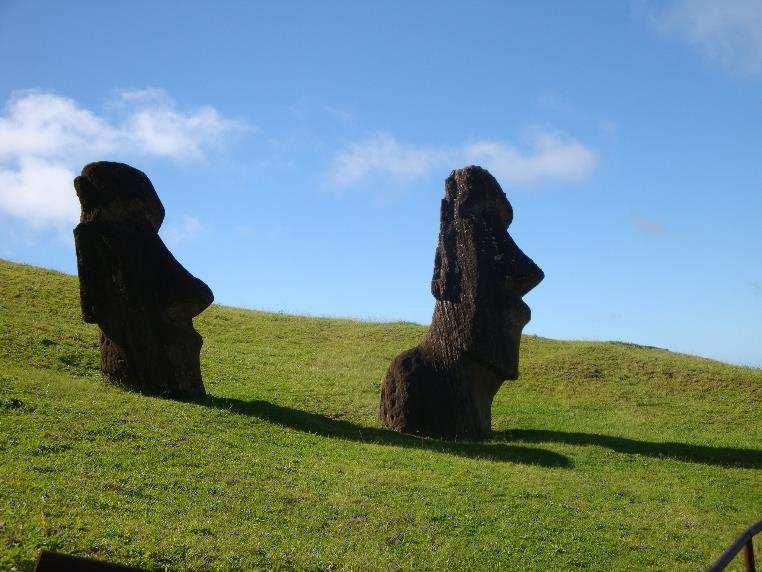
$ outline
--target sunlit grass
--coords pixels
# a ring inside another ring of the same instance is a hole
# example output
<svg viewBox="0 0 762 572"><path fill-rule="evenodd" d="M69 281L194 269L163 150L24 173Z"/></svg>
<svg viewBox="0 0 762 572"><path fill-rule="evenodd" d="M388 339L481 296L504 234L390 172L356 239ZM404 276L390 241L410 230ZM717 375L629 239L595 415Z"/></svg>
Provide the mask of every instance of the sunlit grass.
<svg viewBox="0 0 762 572"><path fill-rule="evenodd" d="M495 438L482 444L450 444L401 436L381 429L376 421L378 389L387 364L396 353L415 344L425 330L421 326L307 318L213 306L196 321L205 341L201 362L209 400L180 402L128 393L102 382L98 373L97 329L80 321L75 277L0 261L0 568L30 569L40 547L152 568L470 569L704 569L740 531L762 514L762 371L651 349L610 343L564 342L528 337L523 342L521 380L505 384L494 406Z"/></svg>

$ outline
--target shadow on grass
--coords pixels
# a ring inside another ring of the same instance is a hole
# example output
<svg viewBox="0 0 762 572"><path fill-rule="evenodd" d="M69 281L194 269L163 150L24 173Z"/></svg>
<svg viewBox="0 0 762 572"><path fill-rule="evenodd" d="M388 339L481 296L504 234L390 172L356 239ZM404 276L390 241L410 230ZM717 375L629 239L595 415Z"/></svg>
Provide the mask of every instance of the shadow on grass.
<svg viewBox="0 0 762 572"><path fill-rule="evenodd" d="M762 468L762 451L754 449L704 446L673 442L654 442L590 433L569 432L535 429L518 429L496 432L493 437L510 441L516 441L528 443L558 443L574 445L591 445L603 447L622 453L633 454L657 458L668 458L695 463L727 467Z"/></svg>
<svg viewBox="0 0 762 572"><path fill-rule="evenodd" d="M427 450L458 456L549 467L571 467L568 457L545 449L496 443L459 443L434 440L405 435L390 430L363 426L355 423L260 400L245 401L233 398L208 396L192 402L261 419L274 424L304 432L353 442L372 443Z"/></svg>

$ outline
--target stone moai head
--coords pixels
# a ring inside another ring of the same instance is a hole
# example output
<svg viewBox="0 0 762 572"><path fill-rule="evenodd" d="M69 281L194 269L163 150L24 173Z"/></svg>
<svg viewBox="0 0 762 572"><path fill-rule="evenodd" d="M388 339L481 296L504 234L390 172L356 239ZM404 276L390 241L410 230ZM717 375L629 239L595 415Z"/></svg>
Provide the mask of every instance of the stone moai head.
<svg viewBox="0 0 762 572"><path fill-rule="evenodd" d="M86 322L97 323L101 330L101 370L110 378L131 388L146 392L182 396L204 394L199 362L202 338L193 328L192 319L212 303L213 295L208 286L193 276L174 258L157 234L166 212L149 179L144 173L128 165L110 162L98 162L87 165L73 183L82 208L80 222L74 231L77 256L82 312Z"/></svg>
<svg viewBox="0 0 762 572"><path fill-rule="evenodd" d="M445 196L441 203L441 224L432 283L432 293L437 301L434 319L440 314L448 323L436 328L437 333L459 349L488 364L508 380L518 377L518 356L521 331L530 318L530 309L521 299L544 278L543 272L515 243L507 232L513 218L513 210L499 184L489 172L479 167L471 166L452 172L445 184Z"/></svg>
<svg viewBox="0 0 762 572"><path fill-rule="evenodd" d="M81 215L80 222L105 222L158 232L165 215L165 210L149 178L142 172L126 164L105 161L88 164L84 167L81 175L75 178L74 185L81 207Z"/></svg>
<svg viewBox="0 0 762 572"><path fill-rule="evenodd" d="M452 172L445 184L445 196L441 203L440 227L431 288L436 301L430 328L420 344L399 354L391 361L381 387L379 419L385 425L402 432L449 439L479 439L491 433L491 408L494 397L505 380L517 378L521 331L530 318L530 310L521 298L543 279L543 273L517 246L506 231L513 218L512 207L495 179L483 168L471 166Z"/></svg>

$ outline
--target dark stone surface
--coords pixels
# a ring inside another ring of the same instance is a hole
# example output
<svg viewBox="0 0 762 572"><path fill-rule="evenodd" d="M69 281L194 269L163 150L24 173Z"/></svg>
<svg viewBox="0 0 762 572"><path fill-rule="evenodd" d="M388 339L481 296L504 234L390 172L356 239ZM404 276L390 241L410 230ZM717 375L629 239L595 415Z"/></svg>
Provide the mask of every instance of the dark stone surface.
<svg viewBox="0 0 762 572"><path fill-rule="evenodd" d="M142 569L120 565L98 560L74 556L43 550L39 555L34 570L36 572L142 572Z"/></svg>
<svg viewBox="0 0 762 572"><path fill-rule="evenodd" d="M504 380L518 378L519 345L522 329L530 318L530 310L521 298L545 277L540 268L519 249L507 232L513 217L512 208L500 186L490 173L479 167L471 166L452 172L445 184L445 196L441 204L440 231L431 288L436 304L430 328L421 344L396 356L392 361L382 385L379 415L381 423L402 432L448 439L480 439L490 434L492 400Z"/></svg>
<svg viewBox="0 0 762 572"><path fill-rule="evenodd" d="M73 183L82 207L81 221L74 231L83 319L89 323L97 323L101 330L101 370L113 381L137 391L183 397L204 395L199 360L202 338L193 328L192 320L213 302L213 294L206 284L192 275L174 258L157 233L164 217L164 209L148 177L137 169L121 163L99 162L87 165Z"/></svg>

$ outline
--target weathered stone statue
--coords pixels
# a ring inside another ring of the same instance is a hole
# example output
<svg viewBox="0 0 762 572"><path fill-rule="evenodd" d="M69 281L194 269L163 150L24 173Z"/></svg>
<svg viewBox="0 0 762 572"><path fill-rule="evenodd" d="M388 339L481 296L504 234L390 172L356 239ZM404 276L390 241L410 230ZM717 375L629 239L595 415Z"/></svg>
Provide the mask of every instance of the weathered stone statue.
<svg viewBox="0 0 762 572"><path fill-rule="evenodd" d="M193 276L174 258L157 233L165 214L164 208L147 176L130 165L108 162L88 164L73 182L81 205L81 219L74 231L80 287L81 308L85 322L98 324L101 330L101 371L116 383L138 391L184 397L204 395L199 360L202 338L193 328L192 320L213 302L213 294L206 284Z"/></svg>
<svg viewBox="0 0 762 572"><path fill-rule="evenodd" d="M430 328L421 344L396 356L392 361L382 385L379 414L380 422L399 431L449 439L478 439L489 435L491 428L491 407L493 398L505 379L517 379L521 331L530 318L530 309L521 299L545 277L541 269L519 249L506 231L513 218L512 208L500 186L488 171L475 166L453 171L445 184L445 196L441 203L441 223L431 288L436 304Z"/></svg>

